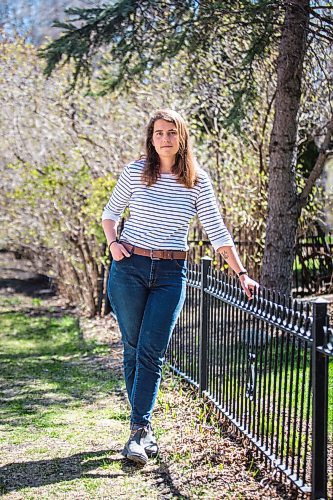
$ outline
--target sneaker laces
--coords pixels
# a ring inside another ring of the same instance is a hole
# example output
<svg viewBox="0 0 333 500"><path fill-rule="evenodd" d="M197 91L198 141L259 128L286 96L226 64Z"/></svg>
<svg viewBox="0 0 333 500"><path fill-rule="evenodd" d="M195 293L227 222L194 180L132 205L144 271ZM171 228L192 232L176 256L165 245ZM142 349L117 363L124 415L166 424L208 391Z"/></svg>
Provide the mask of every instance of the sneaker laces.
<svg viewBox="0 0 333 500"><path fill-rule="evenodd" d="M135 436L137 432L141 432L139 433L142 434L143 430L147 435L149 431L149 423L147 426L143 426L139 428L135 429L131 429L130 438L130 439L134 437Z"/></svg>

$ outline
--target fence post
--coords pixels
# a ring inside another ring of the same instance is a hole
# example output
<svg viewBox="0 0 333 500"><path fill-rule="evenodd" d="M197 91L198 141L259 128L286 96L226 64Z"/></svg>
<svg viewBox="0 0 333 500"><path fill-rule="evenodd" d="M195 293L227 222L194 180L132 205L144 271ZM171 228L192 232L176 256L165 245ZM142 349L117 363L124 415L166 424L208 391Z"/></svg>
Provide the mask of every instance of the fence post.
<svg viewBox="0 0 333 500"><path fill-rule="evenodd" d="M325 345L325 334L324 329L327 316L327 301L319 298L312 301L313 307L313 318L312 335L313 339L312 362L312 379L313 393L312 406L313 406L312 425L312 499L327 499L327 431L328 409L328 359L326 355L317 350L317 347Z"/></svg>
<svg viewBox="0 0 333 500"><path fill-rule="evenodd" d="M200 308L200 320L199 343L199 388L200 396L207 388L207 353L208 321L208 299L207 295L204 290L207 286L208 278L208 273L211 266L212 259L209 257L201 257L201 285Z"/></svg>

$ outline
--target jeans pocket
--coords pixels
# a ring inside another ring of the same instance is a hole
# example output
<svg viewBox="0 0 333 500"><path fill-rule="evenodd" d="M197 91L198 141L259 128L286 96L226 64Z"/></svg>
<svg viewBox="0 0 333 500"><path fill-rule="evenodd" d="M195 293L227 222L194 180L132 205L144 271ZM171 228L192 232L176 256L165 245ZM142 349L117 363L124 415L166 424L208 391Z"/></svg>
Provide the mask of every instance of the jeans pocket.
<svg viewBox="0 0 333 500"><path fill-rule="evenodd" d="M123 258L119 260L117 260L113 259L113 260L116 264L120 264L124 262L124 261L128 261L131 257L132 256L128 257L123 256Z"/></svg>
<svg viewBox="0 0 333 500"><path fill-rule="evenodd" d="M117 259L112 259L115 261L113 262L120 263L124 260L125 260L125 256L123 256L123 258L116 260Z"/></svg>

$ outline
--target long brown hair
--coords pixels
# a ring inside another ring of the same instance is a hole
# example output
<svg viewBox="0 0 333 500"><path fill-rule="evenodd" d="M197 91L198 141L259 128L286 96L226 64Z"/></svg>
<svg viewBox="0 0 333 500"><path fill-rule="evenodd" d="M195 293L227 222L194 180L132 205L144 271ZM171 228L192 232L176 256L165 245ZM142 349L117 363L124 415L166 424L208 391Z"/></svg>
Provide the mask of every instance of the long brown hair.
<svg viewBox="0 0 333 500"><path fill-rule="evenodd" d="M153 185L160 176L160 162L159 157L152 142L155 121L161 119L173 123L177 129L179 140L179 150L176 155L175 163L172 167L172 173L177 176L177 181L189 188L193 187L197 181L197 173L196 164L190 144L188 128L183 118L176 112L170 109L161 109L154 112L149 121L146 131L146 160L144 169L142 175L142 181L148 186Z"/></svg>

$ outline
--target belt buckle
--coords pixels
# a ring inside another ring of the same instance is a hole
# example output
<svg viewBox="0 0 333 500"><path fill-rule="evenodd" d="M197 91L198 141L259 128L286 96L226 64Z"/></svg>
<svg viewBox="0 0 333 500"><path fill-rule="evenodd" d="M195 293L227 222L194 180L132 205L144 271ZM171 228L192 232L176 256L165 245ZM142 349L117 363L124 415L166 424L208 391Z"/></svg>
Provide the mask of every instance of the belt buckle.
<svg viewBox="0 0 333 500"><path fill-rule="evenodd" d="M154 257L153 252L154 254L154 249L151 249L150 252L150 256L151 260L160 260L160 258L156 257Z"/></svg>

